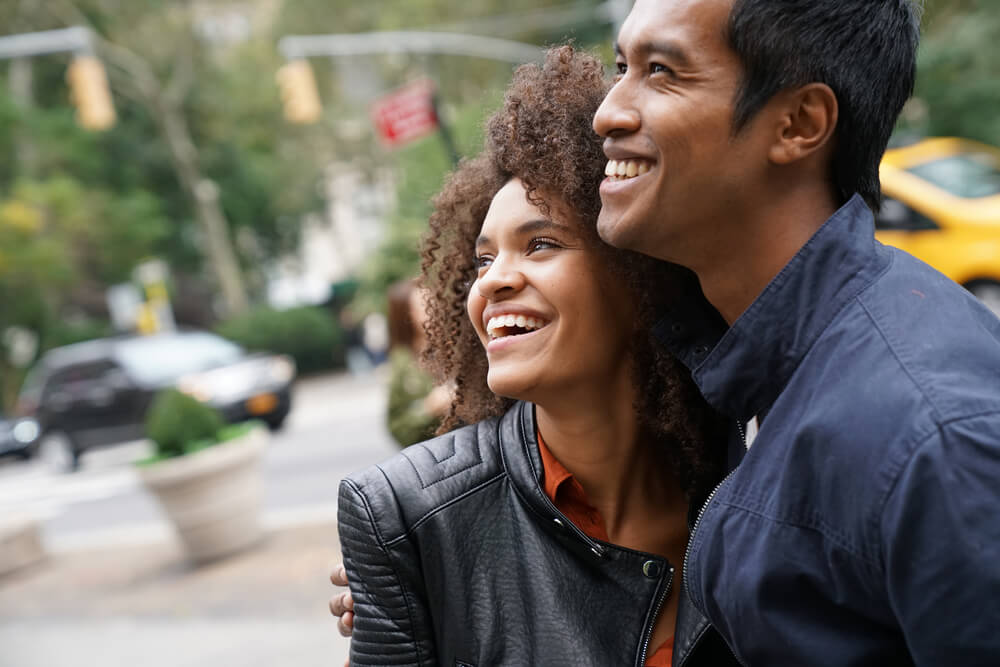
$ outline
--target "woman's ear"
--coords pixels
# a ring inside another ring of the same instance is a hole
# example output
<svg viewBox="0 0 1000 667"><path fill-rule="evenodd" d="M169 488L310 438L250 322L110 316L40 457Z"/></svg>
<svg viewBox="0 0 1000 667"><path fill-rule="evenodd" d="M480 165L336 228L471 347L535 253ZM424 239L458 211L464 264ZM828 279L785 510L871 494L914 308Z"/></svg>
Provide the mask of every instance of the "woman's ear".
<svg viewBox="0 0 1000 667"><path fill-rule="evenodd" d="M778 120L774 141L767 155L772 163L781 165L793 163L815 153L829 144L837 124L838 114L838 102L835 94L828 85L821 83L812 83L779 93L775 101Z"/></svg>

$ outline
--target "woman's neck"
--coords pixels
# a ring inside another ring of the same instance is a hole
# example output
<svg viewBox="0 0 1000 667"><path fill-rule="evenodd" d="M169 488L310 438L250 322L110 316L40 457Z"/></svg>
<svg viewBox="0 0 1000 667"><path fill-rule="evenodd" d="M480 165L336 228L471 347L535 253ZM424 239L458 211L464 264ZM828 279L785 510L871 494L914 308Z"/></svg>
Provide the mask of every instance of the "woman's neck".
<svg viewBox="0 0 1000 667"><path fill-rule="evenodd" d="M583 487L589 501L601 514L612 542L649 551L662 552L662 548L648 548L657 545L636 543L640 535L664 521L673 522L686 513L686 503L672 470L668 469L654 446L643 435L635 409L635 387L629 373L623 381L604 384L589 392L577 385L570 396L564 393L559 400L536 402L536 416L539 430L549 450Z"/></svg>

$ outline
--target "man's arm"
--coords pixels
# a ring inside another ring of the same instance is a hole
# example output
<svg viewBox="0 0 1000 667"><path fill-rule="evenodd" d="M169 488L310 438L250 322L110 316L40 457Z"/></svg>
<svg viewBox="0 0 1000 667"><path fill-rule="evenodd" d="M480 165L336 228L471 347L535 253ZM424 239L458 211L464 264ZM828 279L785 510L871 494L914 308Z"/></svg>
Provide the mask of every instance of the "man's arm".
<svg viewBox="0 0 1000 667"><path fill-rule="evenodd" d="M1000 411L950 422L919 443L900 471L883 507L881 526L887 592L916 665L995 665L1000 651L1000 527Z"/></svg>
<svg viewBox="0 0 1000 667"><path fill-rule="evenodd" d="M356 667L384 667L388 665L422 667L437 664L429 612L419 592L422 588L421 582L410 581L415 573L395 560L389 548L383 542L369 499L352 480L344 480L340 486L338 524L344 560L345 578L349 579L351 602L341 596L337 603L331 602L331 612L341 611L339 624L342 634L348 629L352 637L350 664ZM349 604L353 618L349 629L344 617L349 611ZM394 507L395 501L391 496L381 508L385 510L389 503Z"/></svg>

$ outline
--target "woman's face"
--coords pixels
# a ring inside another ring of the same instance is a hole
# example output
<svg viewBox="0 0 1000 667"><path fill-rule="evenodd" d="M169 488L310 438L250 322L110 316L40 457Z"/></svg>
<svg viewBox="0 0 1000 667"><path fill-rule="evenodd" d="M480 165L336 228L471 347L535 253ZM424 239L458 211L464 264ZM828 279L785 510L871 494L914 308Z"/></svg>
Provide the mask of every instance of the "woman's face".
<svg viewBox="0 0 1000 667"><path fill-rule="evenodd" d="M478 275L470 290L467 305L469 316L486 350L489 364L488 385L495 394L544 404L546 397L591 386L611 389L623 375L628 376L629 347L634 324L633 302L620 278L612 274L598 249L583 234L579 223L560 202L550 201L550 217L528 201L523 185L516 178L507 183L493 199L476 244Z"/></svg>

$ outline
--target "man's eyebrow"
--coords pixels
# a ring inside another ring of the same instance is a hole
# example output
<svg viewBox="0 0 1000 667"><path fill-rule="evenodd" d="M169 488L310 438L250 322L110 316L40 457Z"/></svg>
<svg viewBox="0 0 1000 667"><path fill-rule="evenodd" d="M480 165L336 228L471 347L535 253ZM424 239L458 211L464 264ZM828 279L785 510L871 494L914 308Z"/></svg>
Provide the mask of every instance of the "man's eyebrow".
<svg viewBox="0 0 1000 667"><path fill-rule="evenodd" d="M691 60L681 46L671 41L644 41L638 43L635 48L635 51L647 57L652 54L660 55L668 58L678 65L685 67L690 66ZM617 41L614 45L616 55L622 55L622 52Z"/></svg>
<svg viewBox="0 0 1000 667"><path fill-rule="evenodd" d="M556 222L550 219L539 218L526 221L519 224L514 231L515 235L520 236L541 231L555 229L560 230L565 233L573 233L574 229L567 225ZM477 238L475 244L477 248L484 245L488 245L492 242L488 236L481 234Z"/></svg>

